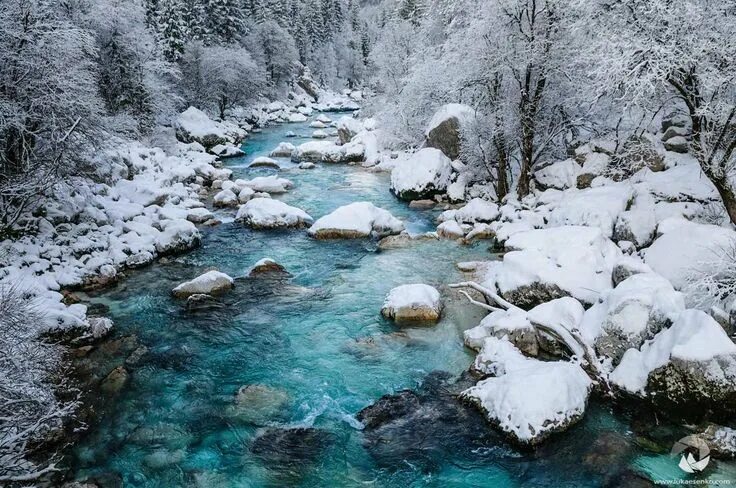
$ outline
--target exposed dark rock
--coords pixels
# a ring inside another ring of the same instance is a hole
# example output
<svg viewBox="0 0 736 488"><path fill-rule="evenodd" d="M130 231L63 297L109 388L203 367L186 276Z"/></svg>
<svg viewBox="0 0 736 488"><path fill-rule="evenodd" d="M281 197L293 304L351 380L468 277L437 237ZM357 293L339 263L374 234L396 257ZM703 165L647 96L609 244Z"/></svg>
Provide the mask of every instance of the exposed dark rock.
<svg viewBox="0 0 736 488"><path fill-rule="evenodd" d="M115 394L121 391L129 379L129 375L126 369L122 366L118 366L111 371L103 380L100 386L100 389L107 394Z"/></svg>
<svg viewBox="0 0 736 488"><path fill-rule="evenodd" d="M319 457L334 441L334 435L329 432L315 428L292 428L288 429L266 428L254 441L250 448L251 453L258 457L269 467L277 470L300 471L307 465L316 461Z"/></svg>

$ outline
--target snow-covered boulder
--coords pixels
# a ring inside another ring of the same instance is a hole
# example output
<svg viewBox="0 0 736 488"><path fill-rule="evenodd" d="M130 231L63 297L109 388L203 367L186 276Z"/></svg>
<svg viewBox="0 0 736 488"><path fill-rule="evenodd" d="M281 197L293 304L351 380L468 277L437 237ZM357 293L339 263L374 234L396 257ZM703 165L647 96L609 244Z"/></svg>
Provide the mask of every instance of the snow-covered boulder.
<svg viewBox="0 0 736 488"><path fill-rule="evenodd" d="M683 154L689 152L689 141L684 137L680 136L676 136L668 139L664 141L664 146L666 150L674 152Z"/></svg>
<svg viewBox="0 0 736 488"><path fill-rule="evenodd" d="M391 173L391 190L400 198L404 200L413 200L429 198L436 194L444 193L450 183L452 168L450 159L438 149L426 148L415 153L411 157L396 164Z"/></svg>
<svg viewBox="0 0 736 488"><path fill-rule="evenodd" d="M238 200L240 204L245 203L255 196L256 191L251 188L246 186L241 189L238 194Z"/></svg>
<svg viewBox="0 0 736 488"><path fill-rule="evenodd" d="M208 149L212 148L218 145L225 145L229 143L235 143L245 138L245 131L231 124L227 124L214 121L207 116L204 112L194 107L190 107L180 115L175 122L176 137L181 141L187 143L196 142Z"/></svg>
<svg viewBox="0 0 736 488"><path fill-rule="evenodd" d="M161 232L156 235L155 240L155 248L159 255L175 254L190 250L200 245L201 241L201 235L193 223L183 219L166 220L160 224L162 228Z"/></svg>
<svg viewBox="0 0 736 488"><path fill-rule="evenodd" d="M363 129L362 124L355 118L348 116L343 116L338 122L337 126L338 138L341 144L346 144Z"/></svg>
<svg viewBox="0 0 736 488"><path fill-rule="evenodd" d="M275 193L284 193L293 187L293 183L287 179L278 177L277 175L269 175L271 176L257 177L250 180L246 180L242 181L242 186L250 188L256 192Z"/></svg>
<svg viewBox="0 0 736 488"><path fill-rule="evenodd" d="M342 153L340 147L334 143L329 141L311 141L298 146L291 156L293 161L298 162L308 161L309 162L320 162L337 163L342 160Z"/></svg>
<svg viewBox="0 0 736 488"><path fill-rule="evenodd" d="M595 303L601 294L612 287L612 269L622 255L619 248L596 227L564 226L545 229L538 229L514 233L505 242L506 253L502 262L493 262L488 268L485 278L491 288L496 285L504 298L523 308L529 308L540 303L565 296L571 296L586 304Z"/></svg>
<svg viewBox="0 0 736 488"><path fill-rule="evenodd" d="M389 212L368 202L357 202L340 207L329 214L318 219L308 230L309 234L319 239L346 238L357 238L368 237L372 235L383 236L398 234L404 229L403 223Z"/></svg>
<svg viewBox="0 0 736 488"><path fill-rule="evenodd" d="M191 222L196 224L200 224L206 222L214 217L213 213L204 207L195 207L197 208L192 208L187 211L187 219Z"/></svg>
<svg viewBox="0 0 736 488"><path fill-rule="evenodd" d="M285 157L290 158L295 149L295 145L287 142L281 142L278 146L269 153L269 157Z"/></svg>
<svg viewBox="0 0 736 488"><path fill-rule="evenodd" d="M466 105L453 103L444 105L437 110L431 119L425 131L426 141L427 147L435 148L441 151L448 157L453 160L458 158L461 148L462 135L461 132L464 126L473 120L475 116L475 110Z"/></svg>
<svg viewBox="0 0 736 488"><path fill-rule="evenodd" d="M301 162L303 163L299 163L298 168L301 169L313 169L317 166L314 163L310 162Z"/></svg>
<svg viewBox="0 0 736 488"><path fill-rule="evenodd" d="M625 351L631 348L639 348L644 342L669 325L685 310L685 303L682 294L676 291L666 279L654 273L638 273L623 281L615 288L604 293L599 301L586 311L580 328L582 336L588 344L594 344L597 352L603 356L612 360L613 364L618 364Z"/></svg>
<svg viewBox="0 0 736 488"><path fill-rule="evenodd" d="M313 221L312 217L302 210L277 200L266 198L253 198L245 204L240 207L236 216L236 220L241 221L246 225L258 229L265 229L291 227L304 227L311 224Z"/></svg>
<svg viewBox="0 0 736 488"><path fill-rule="evenodd" d="M194 294L209 294L209 295L221 293L229 290L233 287L234 279L224 273L214 270L205 273L190 281L185 282L179 285L172 290L173 295L179 298L185 298Z"/></svg>
<svg viewBox="0 0 736 488"><path fill-rule="evenodd" d="M581 170L580 165L573 159L569 159L548 165L534 173L534 178L538 185L542 189L546 189L551 188L561 190L571 188L575 188L577 184L577 177Z"/></svg>
<svg viewBox="0 0 736 488"><path fill-rule="evenodd" d="M612 237L614 225L620 214L626 210L633 197L633 193L629 185L617 184L618 185L605 186L580 190L571 189L563 192L562 197L552 209L548 218L549 226L577 225L592 226L600 228L606 237Z"/></svg>
<svg viewBox="0 0 736 488"><path fill-rule="evenodd" d="M582 189L590 186L592 181L598 176L602 175L607 172L612 157L609 154L601 152L589 152L577 157L582 159L582 166L578 172L577 177L577 187Z"/></svg>
<svg viewBox="0 0 736 488"><path fill-rule="evenodd" d="M225 189L217 193L213 198L213 205L216 207L226 207L237 206L239 202L238 196L230 189Z"/></svg>
<svg viewBox="0 0 736 488"><path fill-rule="evenodd" d="M474 198L464 206L455 212L455 220L459 223L471 224L480 223L489 223L495 220L499 217L499 210L496 204L480 198Z"/></svg>
<svg viewBox="0 0 736 488"><path fill-rule="evenodd" d="M316 129L318 130L313 131L311 137L315 139L326 139L328 136L327 132L321 129Z"/></svg>
<svg viewBox="0 0 736 488"><path fill-rule="evenodd" d="M639 349L629 349L609 378L613 384L628 392L649 398L658 405L671 411L697 413L701 414L709 408L721 413L733 412L736 407L736 346L717 322L710 315L698 310L687 310L682 312L672 326L658 333L652 340L647 342Z"/></svg>
<svg viewBox="0 0 736 488"><path fill-rule="evenodd" d="M493 376L462 392L461 397L478 406L486 415L489 421L515 441L524 445L537 445L554 433L565 430L583 417L592 385L591 380L578 364L563 361L549 362L526 357L507 340L491 337L486 339L475 363L475 367Z"/></svg>
<svg viewBox="0 0 736 488"><path fill-rule="evenodd" d="M655 212L653 206L646 208L636 208L620 213L614 225L613 236L613 240L617 241L627 241L631 242L639 249L648 246L654 240L657 225Z"/></svg>
<svg viewBox="0 0 736 488"><path fill-rule="evenodd" d="M327 127L327 125L320 121L316 120L312 122L308 125L312 128L319 129L323 129Z"/></svg>
<svg viewBox="0 0 736 488"><path fill-rule="evenodd" d="M250 163L249 167L265 167L269 168L280 169L279 162L269 157L261 156L256 158Z"/></svg>
<svg viewBox="0 0 736 488"><path fill-rule="evenodd" d="M683 288L694 273L703 274L715 271L714 267L719 266L719 257L723 251L736 243L736 232L726 228L718 226L693 222L678 218L665 219L658 227L659 236L655 240L651 246L643 251L645 263L651 267L654 271L667 279L678 289Z"/></svg>
<svg viewBox="0 0 736 488"><path fill-rule="evenodd" d="M299 123L306 122L308 117L301 113L293 113L288 116L287 121L290 123Z"/></svg>
<svg viewBox="0 0 736 488"><path fill-rule="evenodd" d="M441 223L437 227L437 234L441 237L452 239L456 239L461 238L465 236L466 230L455 220L448 220Z"/></svg>
<svg viewBox="0 0 736 488"><path fill-rule="evenodd" d="M243 150L236 146L231 144L218 144L210 149L209 152L221 158L228 158L241 156L245 154Z"/></svg>
<svg viewBox="0 0 736 488"><path fill-rule="evenodd" d="M380 313L385 317L393 320L397 323L426 322L433 322L439 319L442 307L440 299L440 293L434 287L424 284L409 284L396 287L390 291L385 300Z"/></svg>
<svg viewBox="0 0 736 488"><path fill-rule="evenodd" d="M324 124L328 124L332 123L332 119L325 114L319 114L316 118L315 120L320 122Z"/></svg>

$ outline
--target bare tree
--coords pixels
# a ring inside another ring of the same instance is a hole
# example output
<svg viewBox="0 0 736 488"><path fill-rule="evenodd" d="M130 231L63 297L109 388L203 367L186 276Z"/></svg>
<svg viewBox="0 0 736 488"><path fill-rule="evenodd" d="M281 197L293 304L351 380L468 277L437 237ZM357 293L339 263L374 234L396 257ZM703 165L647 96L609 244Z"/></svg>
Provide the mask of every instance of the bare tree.
<svg viewBox="0 0 736 488"><path fill-rule="evenodd" d="M16 286L2 285L0 289L0 484L32 481L57 470L58 457L44 455L45 461L41 463L31 460L33 448L48 436L62 427L63 421L76 409L76 401L65 402L57 400L54 390L61 385L54 383L62 363L62 351L60 347L46 342L38 337L39 325L44 319L31 294Z"/></svg>

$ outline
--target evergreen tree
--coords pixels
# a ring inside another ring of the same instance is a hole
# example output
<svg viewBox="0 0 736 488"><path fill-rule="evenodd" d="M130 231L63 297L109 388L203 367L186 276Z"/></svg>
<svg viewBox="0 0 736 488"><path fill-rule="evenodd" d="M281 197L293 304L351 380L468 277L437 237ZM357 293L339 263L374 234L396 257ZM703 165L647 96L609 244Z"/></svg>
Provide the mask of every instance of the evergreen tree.
<svg viewBox="0 0 736 488"><path fill-rule="evenodd" d="M401 0L398 12L399 17L412 23L413 25L418 26L424 11L424 7L421 2L421 0Z"/></svg>
<svg viewBox="0 0 736 488"><path fill-rule="evenodd" d="M187 28L182 15L184 10L182 6L181 0L162 0L160 10L158 16L158 29L162 48L162 52L166 59L170 61L178 61L184 51L184 46L187 39Z"/></svg>
<svg viewBox="0 0 736 488"><path fill-rule="evenodd" d="M243 11L237 0L208 0L207 8L209 16L209 26L214 42L223 43L234 43L244 31L244 18Z"/></svg>

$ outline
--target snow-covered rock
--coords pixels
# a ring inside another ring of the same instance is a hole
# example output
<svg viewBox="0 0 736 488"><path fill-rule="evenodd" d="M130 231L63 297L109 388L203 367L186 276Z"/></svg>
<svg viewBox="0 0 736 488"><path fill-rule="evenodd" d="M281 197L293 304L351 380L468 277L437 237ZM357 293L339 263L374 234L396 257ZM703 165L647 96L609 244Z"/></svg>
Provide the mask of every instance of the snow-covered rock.
<svg viewBox="0 0 736 488"><path fill-rule="evenodd" d="M438 149L426 148L420 150L407 159L397 163L391 173L391 190L400 198L404 200L412 200L429 198L436 194L445 192L450 182L452 170L450 159Z"/></svg>
<svg viewBox="0 0 736 488"><path fill-rule="evenodd" d="M209 149L219 145L225 145L229 143L235 143L245 138L245 131L232 124L221 123L212 120L202 111L194 107L190 107L180 115L175 122L176 137L180 140L186 143L196 142Z"/></svg>
<svg viewBox="0 0 736 488"><path fill-rule="evenodd" d="M448 220L441 223L437 226L437 234L442 237L450 239L455 239L464 237L466 232L459 223L455 220Z"/></svg>
<svg viewBox="0 0 736 488"><path fill-rule="evenodd" d="M241 221L246 225L258 229L266 229L288 227L304 227L311 224L313 221L312 217L302 210L277 200L266 198L253 198L245 204L240 207L236 216L236 220Z"/></svg>
<svg viewBox="0 0 736 488"><path fill-rule="evenodd" d="M184 252L200 245L201 239L201 235L193 223L183 219L176 219L172 220L168 220L160 224L162 228L161 232L156 235L155 242L155 247L159 255L174 254Z"/></svg>
<svg viewBox="0 0 736 488"><path fill-rule="evenodd" d="M538 185L543 189L551 188L561 190L571 188L575 188L577 184L577 177L581 170L580 165L573 159L568 159L563 161L559 161L552 164L548 165L534 173L534 177Z"/></svg>
<svg viewBox="0 0 736 488"><path fill-rule="evenodd" d="M327 125L320 121L316 120L312 122L308 125L312 128L319 129L323 129L327 127Z"/></svg>
<svg viewBox="0 0 736 488"><path fill-rule="evenodd" d="M278 146L269 153L270 157L284 157L291 158L292 154L296 148L293 144L286 142L281 142Z"/></svg>
<svg viewBox="0 0 736 488"><path fill-rule="evenodd" d="M595 303L601 294L612 287L612 269L621 256L621 250L596 227L564 226L545 229L538 229L513 233L504 244L508 251L501 262L492 262L487 271L485 278L491 288L497 286L503 297L524 309L562 296L571 296L586 304Z"/></svg>
<svg viewBox="0 0 736 488"><path fill-rule="evenodd" d="M620 214L626 210L633 197L633 192L629 185L620 184L579 190L574 189L563 192L562 197L552 209L548 218L548 224L552 226L577 225L592 226L600 228L605 236L610 238L613 234L614 224Z"/></svg>
<svg viewBox="0 0 736 488"><path fill-rule="evenodd" d="M316 129L318 130L313 131L311 137L315 139L324 139L328 137L328 133L321 129Z"/></svg>
<svg viewBox="0 0 736 488"><path fill-rule="evenodd" d="M330 141L312 141L299 145L292 154L292 160L296 162L301 162L305 161L312 162L320 162L337 163L342 160L342 154L341 147Z"/></svg>
<svg viewBox="0 0 736 488"><path fill-rule="evenodd" d="M667 280L654 273L638 273L623 281L615 288L604 293L599 301L586 311L580 328L582 336L588 344L594 344L597 352L617 364L627 349L640 347L644 342L669 325L685 310L685 303L682 294L676 291Z"/></svg>
<svg viewBox="0 0 736 488"><path fill-rule="evenodd" d="M701 412L711 407L721 412L733 411L736 404L736 346L717 322L707 314L698 310L687 310L682 312L672 326L660 332L639 349L629 349L609 378L612 383L631 393L648 397L654 402L670 409L694 409Z"/></svg>
<svg viewBox="0 0 736 488"><path fill-rule="evenodd" d="M255 196L256 191L251 188L246 186L241 189L238 194L238 200L240 204L245 203Z"/></svg>
<svg viewBox="0 0 736 488"><path fill-rule="evenodd" d="M489 223L495 220L499 217L499 210L496 204L480 198L474 198L464 206L455 212L455 220L460 223L470 224L481 223Z"/></svg>
<svg viewBox="0 0 736 488"><path fill-rule="evenodd" d="M308 117L301 113L293 113L288 116L287 121L290 123L299 123L306 122Z"/></svg>
<svg viewBox="0 0 736 488"><path fill-rule="evenodd" d="M719 256L723 251L736 243L736 232L726 228L707 224L701 224L678 218L672 218L659 223L658 230L660 236L655 239L651 246L643 251L645 263L651 267L654 271L669 280L676 288L680 289L685 286L694 273L701 274L714 271L714 266L719 266Z"/></svg>
<svg viewBox="0 0 736 488"><path fill-rule="evenodd" d="M381 314L385 317L393 320L398 323L415 322L426 322L435 321L439 319L441 311L440 293L433 287L425 284L409 284L396 287L391 290L387 296L382 307Z"/></svg>
<svg viewBox="0 0 736 488"><path fill-rule="evenodd" d="M293 187L293 183L287 179L278 177L277 175L269 175L271 176L257 177L250 180L242 180L242 186L250 188L256 192L277 193L284 193Z"/></svg>
<svg viewBox="0 0 736 488"><path fill-rule="evenodd" d="M439 149L441 151L452 160L457 159L460 153L462 136L461 132L464 126L470 122L475 118L475 110L467 105L454 103L444 105L435 112L428 125L425 131L426 141L427 147Z"/></svg>
<svg viewBox="0 0 736 488"><path fill-rule="evenodd" d="M373 235L384 236L400 233L404 228L403 223L389 212L368 202L356 202L340 207L329 214L318 219L308 230L309 234L319 239L344 238L359 238Z"/></svg>
<svg viewBox="0 0 736 488"><path fill-rule="evenodd" d="M250 163L249 167L265 167L277 169L281 169L280 168L279 162L269 157L262 156L256 158Z"/></svg>
<svg viewBox="0 0 736 488"><path fill-rule="evenodd" d="M179 298L185 298L194 294L217 294L229 290L233 287L234 281L231 277L224 273L212 270L197 277L190 281L185 282L179 285L172 290L173 295Z"/></svg>
<svg viewBox="0 0 736 488"><path fill-rule="evenodd" d="M226 189L217 193L213 198L213 205L217 207L224 207L237 206L239 202L238 196L230 189Z"/></svg>
<svg viewBox="0 0 736 488"><path fill-rule="evenodd" d="M241 156L245 154L243 150L236 146L231 144L218 144L210 149L209 152L221 158L225 158L236 157Z"/></svg>
<svg viewBox="0 0 736 488"><path fill-rule="evenodd" d="M313 169L317 166L314 163L310 162L303 162L298 164L299 169Z"/></svg>
<svg viewBox="0 0 736 488"><path fill-rule="evenodd" d="M461 396L479 407L486 415L489 421L515 441L525 445L537 445L556 432L563 431L582 418L592 386L591 380L578 364L560 361L552 362L527 358L507 340L490 337L485 340L475 364L482 372L493 376L464 391Z"/></svg>
<svg viewBox="0 0 736 488"><path fill-rule="evenodd" d="M338 138L341 144L346 144L351 141L353 137L357 135L363 128L362 124L355 118L348 116L343 116L338 122L337 126Z"/></svg>

